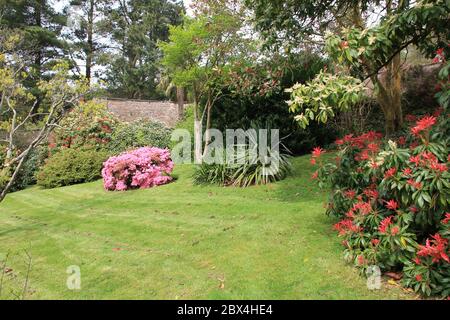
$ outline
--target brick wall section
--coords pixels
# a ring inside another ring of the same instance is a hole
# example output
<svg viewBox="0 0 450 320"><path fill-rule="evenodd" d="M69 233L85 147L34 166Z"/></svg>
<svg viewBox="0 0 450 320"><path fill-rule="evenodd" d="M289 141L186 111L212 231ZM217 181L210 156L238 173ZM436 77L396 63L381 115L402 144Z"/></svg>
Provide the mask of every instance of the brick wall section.
<svg viewBox="0 0 450 320"><path fill-rule="evenodd" d="M105 101L109 110L117 116L121 121L132 121L143 118L161 122L169 127L174 127L177 121L177 115L178 113L176 104L169 101L134 100L114 99L108 99L103 101Z"/></svg>

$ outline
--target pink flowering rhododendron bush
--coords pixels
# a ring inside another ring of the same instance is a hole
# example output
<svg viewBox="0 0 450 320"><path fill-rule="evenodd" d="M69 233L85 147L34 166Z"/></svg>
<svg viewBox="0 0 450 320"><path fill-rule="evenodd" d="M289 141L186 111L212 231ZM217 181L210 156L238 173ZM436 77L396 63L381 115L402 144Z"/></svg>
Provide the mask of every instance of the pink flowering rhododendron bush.
<svg viewBox="0 0 450 320"><path fill-rule="evenodd" d="M318 147L313 150L311 163L319 168L312 176L323 186L331 185L332 191L326 212L336 216L341 220L333 226L343 240L342 243L345 248L345 258L359 267L364 272L368 272L369 266L378 265L383 272L395 272L401 275L403 284L425 295L441 295L447 298L450 294L450 208L449 137L449 113L442 108L433 114L418 118L408 117L412 121L408 134L387 142L379 133L371 132L358 136L348 135L336 141L338 151L333 162L327 162L322 155L325 151Z"/></svg>
<svg viewBox="0 0 450 320"><path fill-rule="evenodd" d="M117 156L110 157L104 164L102 171L105 190L115 190L122 191L130 189L143 188L149 188L154 186L166 184L173 179L170 175L174 166L170 153L168 149L162 149L154 147L144 147L132 151L123 153Z"/></svg>

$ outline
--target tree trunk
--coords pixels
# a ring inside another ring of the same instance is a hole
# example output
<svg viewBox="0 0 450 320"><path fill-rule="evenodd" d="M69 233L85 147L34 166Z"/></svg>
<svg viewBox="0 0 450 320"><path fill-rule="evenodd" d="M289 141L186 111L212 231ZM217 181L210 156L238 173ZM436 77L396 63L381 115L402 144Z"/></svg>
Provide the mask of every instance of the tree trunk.
<svg viewBox="0 0 450 320"><path fill-rule="evenodd" d="M209 129L211 128L211 114L213 101L212 100L211 93L212 92L208 91L208 96L207 101L205 106L206 110L206 120L205 135L205 139L203 152L203 156L204 158L208 150L208 145L209 145L211 141L211 137Z"/></svg>
<svg viewBox="0 0 450 320"><path fill-rule="evenodd" d="M403 123L403 116L401 102L401 65L400 54L397 54L387 66L385 74L375 78L374 81L378 89L377 100L385 116L385 133L388 137L401 130Z"/></svg>
<svg viewBox="0 0 450 320"><path fill-rule="evenodd" d="M23 165L25 160L28 155L29 151L24 151L26 152L26 154L19 162L16 168L14 169L13 174L8 182L5 187L1 190L0 195L0 202L2 202L13 185L16 180L19 173ZM8 168L4 169L3 170L2 174L6 174L7 169Z"/></svg>
<svg viewBox="0 0 450 320"><path fill-rule="evenodd" d="M199 109L199 104L197 91L194 85L194 162L197 164L201 164L202 160L202 126L200 114Z"/></svg>
<svg viewBox="0 0 450 320"><path fill-rule="evenodd" d="M34 58L34 62L36 73L36 82L42 79L43 69L42 71L43 59L43 49L40 43L37 48L36 54ZM35 13L35 22L37 27L42 28L42 14L44 3L42 0L36 2ZM41 94L38 90L35 96L38 102L34 106L32 112L35 113L39 108L41 104ZM36 123L40 120L38 116L32 122Z"/></svg>
<svg viewBox="0 0 450 320"><path fill-rule="evenodd" d="M181 121L184 115L184 88L182 87L177 86L176 89L177 96L178 112L178 119Z"/></svg>
<svg viewBox="0 0 450 320"><path fill-rule="evenodd" d="M42 0L36 3L35 12L35 21L36 25L38 28L42 28L42 12L44 4ZM37 71L39 80L41 77L42 57L42 48L40 44L39 44L34 61Z"/></svg>
<svg viewBox="0 0 450 320"><path fill-rule="evenodd" d="M94 48L93 45L93 39L94 7L94 0L90 0L89 3L88 17L87 32L87 38L86 59L86 67L85 71L86 77L89 85L91 81L91 74L93 55Z"/></svg>
<svg viewBox="0 0 450 320"><path fill-rule="evenodd" d="M194 121L194 160L196 164L200 164L202 161L202 127L201 120L197 118L199 113L198 110L198 105L194 107L194 116L195 120Z"/></svg>
<svg viewBox="0 0 450 320"><path fill-rule="evenodd" d="M205 140L203 153L203 157L205 156L208 150L208 147L211 141L211 137L209 129L211 128L211 116L212 106L210 102L208 101L206 108L207 108L206 130L205 133Z"/></svg>

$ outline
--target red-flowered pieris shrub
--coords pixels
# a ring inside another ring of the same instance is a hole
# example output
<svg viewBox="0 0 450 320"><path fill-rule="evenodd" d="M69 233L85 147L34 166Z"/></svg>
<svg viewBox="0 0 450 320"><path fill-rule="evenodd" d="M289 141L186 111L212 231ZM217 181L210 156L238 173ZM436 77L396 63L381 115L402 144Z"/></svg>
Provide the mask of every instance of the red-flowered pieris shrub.
<svg viewBox="0 0 450 320"><path fill-rule="evenodd" d="M162 149L154 147L143 147L138 149L123 153L117 156L110 157L104 164L102 171L102 175L104 182L104 188L107 190L113 190L122 191L130 189L142 188L149 188L154 186L166 184L173 179L170 175L174 166L170 153L168 149Z"/></svg>
<svg viewBox="0 0 450 320"><path fill-rule="evenodd" d="M448 169L450 164L449 147L449 114L442 108L434 114L415 119L407 135L394 141L383 139L381 134L369 132L360 136L348 135L336 141L337 151L334 161L326 161L322 155L325 151L318 147L312 151L311 163L319 168L311 178L318 180L322 186L331 186L332 192L327 208L328 213L337 217L341 220L333 226L343 240L346 259L365 272L373 265L380 267L382 271L401 272L404 284L425 295L441 295L445 297L450 296L450 174Z"/></svg>

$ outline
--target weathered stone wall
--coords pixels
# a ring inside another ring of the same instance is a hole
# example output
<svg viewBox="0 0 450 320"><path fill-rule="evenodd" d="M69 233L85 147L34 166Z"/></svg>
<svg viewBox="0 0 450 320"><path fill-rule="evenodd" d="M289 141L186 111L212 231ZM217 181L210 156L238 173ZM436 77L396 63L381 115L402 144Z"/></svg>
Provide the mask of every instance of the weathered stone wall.
<svg viewBox="0 0 450 320"><path fill-rule="evenodd" d="M133 121L139 119L148 119L161 122L169 127L174 127L178 119L178 108L176 104L169 101L134 100L116 99L101 99L101 101L107 104L108 109L120 119L124 121ZM16 143L19 148L24 148L35 138L38 133L38 130L32 130L30 131L18 132L15 139ZM7 134L4 130L0 130L0 139L5 139Z"/></svg>
<svg viewBox="0 0 450 320"><path fill-rule="evenodd" d="M174 127L177 121L177 115L178 113L176 104L169 101L134 100L116 99L105 99L108 109L117 116L120 120L127 121L132 121L143 118L161 122L169 127Z"/></svg>
<svg viewBox="0 0 450 320"><path fill-rule="evenodd" d="M39 130L32 130L28 131L18 131L15 135L15 143L19 149L22 149L27 147L37 136L39 132ZM0 130L0 139L6 139L8 133L4 130Z"/></svg>

